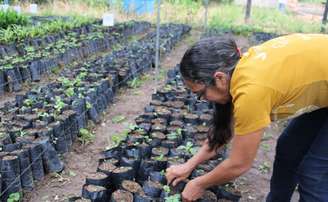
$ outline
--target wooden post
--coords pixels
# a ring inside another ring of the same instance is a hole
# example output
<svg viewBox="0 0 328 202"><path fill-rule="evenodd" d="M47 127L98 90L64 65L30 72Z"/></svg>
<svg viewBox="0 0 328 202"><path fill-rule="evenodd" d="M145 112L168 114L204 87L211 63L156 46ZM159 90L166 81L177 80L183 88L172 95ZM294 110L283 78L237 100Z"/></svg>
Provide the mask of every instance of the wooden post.
<svg viewBox="0 0 328 202"><path fill-rule="evenodd" d="M252 0L247 0L246 8L245 15L245 23L249 23L249 21L251 13L251 8Z"/></svg>
<svg viewBox="0 0 328 202"><path fill-rule="evenodd" d="M328 0L327 0L325 6L325 8L323 16L322 23L321 32L325 32L325 26L327 22L328 8Z"/></svg>

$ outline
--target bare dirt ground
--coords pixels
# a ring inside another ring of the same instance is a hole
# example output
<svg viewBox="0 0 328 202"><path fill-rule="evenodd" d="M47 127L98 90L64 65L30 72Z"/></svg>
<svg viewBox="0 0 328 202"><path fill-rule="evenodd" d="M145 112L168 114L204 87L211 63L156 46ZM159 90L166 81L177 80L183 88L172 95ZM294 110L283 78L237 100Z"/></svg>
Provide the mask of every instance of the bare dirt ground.
<svg viewBox="0 0 328 202"><path fill-rule="evenodd" d="M65 163L65 169L61 174L47 175L45 180L37 184L36 188L31 192L26 194L24 201L35 202L62 202L73 196L79 196L81 193L81 188L84 183L86 174L96 170L100 156L100 152L104 150L111 142L111 136L124 130L129 123L133 123L135 118L142 112L144 107L151 101L151 95L154 91L155 80L149 78L139 87L135 89L123 89L116 97L114 103L108 109L104 115L100 124L95 126L94 132L96 136L95 140L88 145L84 146L77 142L73 146L72 151L62 156ZM274 156L275 143L279 133L275 130L269 130L266 134L259 151L255 162L251 170L246 174L234 182L237 189L242 195L241 202L258 201L264 201L266 195L269 189L269 184ZM175 66L179 62L185 51L193 42L199 39L201 33L198 31L192 31L190 35L180 42L173 51L162 59L160 68L164 71ZM238 46L245 50L249 45L248 40L243 37L235 37ZM124 116L124 121L117 123L113 123L112 119L117 116ZM161 77L160 83L164 82L165 77ZM154 72L150 72L150 78L153 78Z"/></svg>

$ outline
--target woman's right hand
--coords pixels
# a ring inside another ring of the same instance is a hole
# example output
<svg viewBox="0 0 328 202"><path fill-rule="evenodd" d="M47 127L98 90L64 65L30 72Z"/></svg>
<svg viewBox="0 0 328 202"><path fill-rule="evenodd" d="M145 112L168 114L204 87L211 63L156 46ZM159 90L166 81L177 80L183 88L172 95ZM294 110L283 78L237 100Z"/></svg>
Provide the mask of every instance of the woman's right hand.
<svg viewBox="0 0 328 202"><path fill-rule="evenodd" d="M193 170L194 169L190 164L186 163L178 165L173 165L166 169L166 176L168 184L171 184L171 182L173 186L175 186L181 181L187 179Z"/></svg>

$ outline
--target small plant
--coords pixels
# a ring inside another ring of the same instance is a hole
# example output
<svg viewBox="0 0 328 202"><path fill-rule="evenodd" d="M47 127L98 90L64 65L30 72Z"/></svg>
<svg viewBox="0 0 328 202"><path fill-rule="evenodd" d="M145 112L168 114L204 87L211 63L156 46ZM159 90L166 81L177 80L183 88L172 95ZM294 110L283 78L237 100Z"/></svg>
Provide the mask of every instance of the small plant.
<svg viewBox="0 0 328 202"><path fill-rule="evenodd" d="M92 104L90 102L86 101L86 109L88 110L92 108Z"/></svg>
<svg viewBox="0 0 328 202"><path fill-rule="evenodd" d="M61 97L57 96L55 98L56 102L55 100L55 105L54 107L56 111L56 115L57 113L58 115L65 106L65 104L62 100Z"/></svg>
<svg viewBox="0 0 328 202"><path fill-rule="evenodd" d="M74 82L72 81L68 78L64 77L61 77L57 79L59 80L57 81L61 82L64 87L67 88L74 86Z"/></svg>
<svg viewBox="0 0 328 202"><path fill-rule="evenodd" d="M171 196L165 197L165 202L181 202L181 195L180 194L176 194Z"/></svg>
<svg viewBox="0 0 328 202"><path fill-rule="evenodd" d="M177 127L176 132L179 136L182 136L182 133L183 129L179 128L178 129Z"/></svg>
<svg viewBox="0 0 328 202"><path fill-rule="evenodd" d="M127 135L127 133L123 133L125 132L117 134L112 135L111 139L113 143L113 147L116 147L120 145L118 144L122 143L120 142L124 140Z"/></svg>
<svg viewBox="0 0 328 202"><path fill-rule="evenodd" d="M37 114L39 116L37 117L44 118L51 116L46 112L40 112Z"/></svg>
<svg viewBox="0 0 328 202"><path fill-rule="evenodd" d="M64 92L66 96L70 97L74 96L75 92L74 93L74 88L72 87L68 87L70 88L67 88Z"/></svg>
<svg viewBox="0 0 328 202"><path fill-rule="evenodd" d="M167 135L167 139L172 140L174 140L178 138L179 137L177 133L173 132L172 132Z"/></svg>
<svg viewBox="0 0 328 202"><path fill-rule="evenodd" d="M152 140L153 139L148 136L144 136L145 141L146 143L150 143Z"/></svg>
<svg viewBox="0 0 328 202"><path fill-rule="evenodd" d="M126 117L122 115L119 115L112 118L112 123L114 123L114 124L123 122L126 118Z"/></svg>
<svg viewBox="0 0 328 202"><path fill-rule="evenodd" d="M193 155L197 153L198 149L198 147L194 147L194 144L191 142L187 142L186 145L182 145L177 148L181 150L182 150L187 153Z"/></svg>
<svg viewBox="0 0 328 202"><path fill-rule="evenodd" d="M22 129L18 131L20 132L19 133L18 136L22 137L28 134L27 133L27 132Z"/></svg>
<svg viewBox="0 0 328 202"><path fill-rule="evenodd" d="M82 144L86 144L94 140L95 136L94 134L87 129L83 128L82 127L79 131L80 136L79 139L82 143Z"/></svg>
<svg viewBox="0 0 328 202"><path fill-rule="evenodd" d="M159 156L154 157L155 160L158 161L163 161L164 159L164 155L162 154Z"/></svg>
<svg viewBox="0 0 328 202"><path fill-rule="evenodd" d="M134 89L140 87L142 84L142 80L141 82L140 78L137 77L133 79L133 80L128 82L128 84L129 88L133 88Z"/></svg>
<svg viewBox="0 0 328 202"><path fill-rule="evenodd" d="M12 193L10 194L8 200L7 198L7 202L19 202L21 199L21 194L18 192L14 192L16 193Z"/></svg>
<svg viewBox="0 0 328 202"><path fill-rule="evenodd" d="M164 185L163 187L164 193L165 191L168 195L171 191L171 190L169 186L168 185Z"/></svg>
<svg viewBox="0 0 328 202"><path fill-rule="evenodd" d="M266 162L264 162L260 164L258 170L259 168L259 171L263 174L268 173L270 170L270 163L265 161Z"/></svg>
<svg viewBox="0 0 328 202"><path fill-rule="evenodd" d="M168 84L164 86L164 90L167 91L172 91L172 86Z"/></svg>
<svg viewBox="0 0 328 202"><path fill-rule="evenodd" d="M23 106L30 107L33 105L33 100L31 99L25 99L23 103L25 105Z"/></svg>

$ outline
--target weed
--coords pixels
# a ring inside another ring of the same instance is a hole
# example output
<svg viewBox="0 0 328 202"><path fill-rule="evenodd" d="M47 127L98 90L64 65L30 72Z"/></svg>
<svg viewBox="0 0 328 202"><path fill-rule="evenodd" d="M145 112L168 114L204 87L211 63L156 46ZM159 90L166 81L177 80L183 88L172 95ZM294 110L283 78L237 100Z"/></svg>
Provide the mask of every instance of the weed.
<svg viewBox="0 0 328 202"><path fill-rule="evenodd" d="M259 168L258 168L261 173L264 174L268 173L270 170L270 163L266 161L264 162L259 165Z"/></svg>
<svg viewBox="0 0 328 202"><path fill-rule="evenodd" d="M79 136L80 134L79 140L83 143L81 144L86 144L93 141L95 137L95 136L92 132L87 129L83 128L82 127L79 131Z"/></svg>
<svg viewBox="0 0 328 202"><path fill-rule="evenodd" d="M119 123L124 122L122 121L126 120L126 117L122 115L119 115L112 118L112 123L116 124Z"/></svg>
<svg viewBox="0 0 328 202"><path fill-rule="evenodd" d="M264 151L269 152L271 147L270 148L270 144L266 143L262 143L261 145Z"/></svg>

